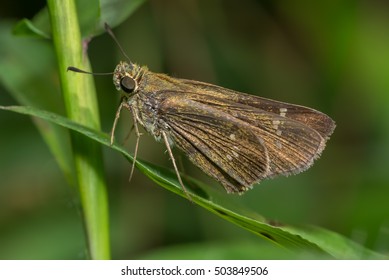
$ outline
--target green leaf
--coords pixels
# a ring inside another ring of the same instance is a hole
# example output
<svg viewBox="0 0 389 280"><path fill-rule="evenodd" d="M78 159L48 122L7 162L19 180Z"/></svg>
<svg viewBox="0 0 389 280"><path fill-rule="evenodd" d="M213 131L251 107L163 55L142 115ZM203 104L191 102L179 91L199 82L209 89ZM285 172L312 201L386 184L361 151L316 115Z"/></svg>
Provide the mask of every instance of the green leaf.
<svg viewBox="0 0 389 280"><path fill-rule="evenodd" d="M13 30L13 34L17 35L21 35L34 37L38 38L49 39L51 36L43 30L37 27L33 22L28 19L23 19L17 23L14 27Z"/></svg>
<svg viewBox="0 0 389 280"><path fill-rule="evenodd" d="M105 21L112 27L118 26L122 22L127 18L145 2L145 0L134 0L130 1L126 0L104 0L100 1L100 5L101 13L99 20L99 26L103 28ZM101 29L100 31L105 31Z"/></svg>
<svg viewBox="0 0 389 280"><path fill-rule="evenodd" d="M184 183L189 193L190 199L194 203L223 218L285 249L308 254L320 258L357 259L365 258L376 259L382 259L386 257L365 248L358 244L334 232L328 230L310 226L298 227L276 224L242 206L231 203L226 194L219 189L215 189L205 185L187 176L183 176ZM12 111L41 118L78 132L88 137L121 153L131 162L134 158L122 147L116 144L110 146L108 134L96 131L73 122L59 115L33 108L13 106L5 107L0 107L0 109ZM141 160L137 160L136 165L139 170L161 186L168 190L188 199L186 195L182 190L175 175L174 171L159 167Z"/></svg>
<svg viewBox="0 0 389 280"><path fill-rule="evenodd" d="M134 0L130 1L126 0L85 0L83 1L76 1L78 15L82 37L83 38L89 38L105 32L104 27L104 23L107 22L112 28L118 25L131 15L146 0ZM47 8L46 6L34 16L33 20L23 19L13 28L13 33L17 35L29 36L47 39L47 38L51 38L51 25Z"/></svg>

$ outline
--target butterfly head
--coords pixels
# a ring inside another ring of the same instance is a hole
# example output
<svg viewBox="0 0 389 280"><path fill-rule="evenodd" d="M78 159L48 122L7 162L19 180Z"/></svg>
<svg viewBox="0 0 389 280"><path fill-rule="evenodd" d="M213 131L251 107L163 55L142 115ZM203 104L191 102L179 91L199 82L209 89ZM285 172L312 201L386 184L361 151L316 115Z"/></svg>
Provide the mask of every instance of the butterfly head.
<svg viewBox="0 0 389 280"><path fill-rule="evenodd" d="M113 82L117 90L122 91L127 95L134 95L137 91L139 82L142 77L143 71L142 67L135 64L121 61L116 67L113 76Z"/></svg>

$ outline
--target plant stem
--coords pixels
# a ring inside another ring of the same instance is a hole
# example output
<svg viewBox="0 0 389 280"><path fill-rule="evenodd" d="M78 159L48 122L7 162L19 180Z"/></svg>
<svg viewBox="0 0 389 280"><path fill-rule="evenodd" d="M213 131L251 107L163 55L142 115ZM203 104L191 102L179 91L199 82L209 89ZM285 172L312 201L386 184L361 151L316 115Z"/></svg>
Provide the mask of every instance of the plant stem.
<svg viewBox="0 0 389 280"><path fill-rule="evenodd" d="M54 44L57 56L62 90L68 117L79 123L100 131L100 123L95 89L92 76L82 75L66 71L68 66L75 66L87 70L91 68L87 57L83 55L82 43L74 0L47 0L50 15ZM109 223L107 189L105 181L101 148L97 143L79 134L71 132L72 146L77 174L77 178L89 249L90 259L110 259L109 235Z"/></svg>

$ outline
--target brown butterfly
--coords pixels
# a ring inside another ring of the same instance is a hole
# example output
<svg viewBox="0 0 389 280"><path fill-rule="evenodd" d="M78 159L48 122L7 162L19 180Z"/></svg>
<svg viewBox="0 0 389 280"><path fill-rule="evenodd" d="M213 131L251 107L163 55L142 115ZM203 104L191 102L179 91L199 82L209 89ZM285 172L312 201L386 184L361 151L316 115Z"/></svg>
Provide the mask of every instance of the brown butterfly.
<svg viewBox="0 0 389 280"><path fill-rule="evenodd" d="M276 101L242 93L207 83L170 77L164 74L153 73L145 67L134 64L126 57L128 62L120 62L113 73L113 81L116 89L122 91L123 95L115 119L111 136L112 144L117 121L123 107L131 112L137 137L134 158L135 163L140 136L138 123L158 141L164 141L182 189L186 192L170 147L175 146L184 152L192 162L207 174L221 183L228 193L242 193L264 179L282 175L296 174L309 168L325 148L325 144L335 127L334 121L325 114L310 108ZM67 70L88 73L73 67L69 67ZM110 28L106 26L107 32L117 41Z"/></svg>

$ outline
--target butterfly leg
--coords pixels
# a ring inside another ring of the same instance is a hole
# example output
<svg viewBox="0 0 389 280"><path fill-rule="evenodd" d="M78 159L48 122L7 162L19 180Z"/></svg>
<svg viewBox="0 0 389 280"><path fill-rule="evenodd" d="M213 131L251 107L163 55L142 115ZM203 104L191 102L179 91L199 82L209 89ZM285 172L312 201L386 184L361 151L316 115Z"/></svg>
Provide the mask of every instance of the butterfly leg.
<svg viewBox="0 0 389 280"><path fill-rule="evenodd" d="M168 152L171 160L172 160L173 166L177 176L179 182L181 186L184 193L185 193L189 200L191 200L190 196L183 183L180 175L176 164L175 159L171 150L168 139L166 133L162 131L162 135Z"/></svg>
<svg viewBox="0 0 389 280"><path fill-rule="evenodd" d="M132 115L133 119L133 126L135 130L136 136L136 141L134 154L133 161L130 173L129 180L130 181L131 181L135 167L136 160L138 151L140 136L142 135L139 131L138 127L138 123L136 114L133 109L129 105L125 104L124 106L129 109Z"/></svg>
<svg viewBox="0 0 389 280"><path fill-rule="evenodd" d="M110 139L110 145L113 145L114 139L114 135L118 120L120 116L121 110L124 104L124 102L122 101L119 106L116 112L116 113L113 125L111 132Z"/></svg>

